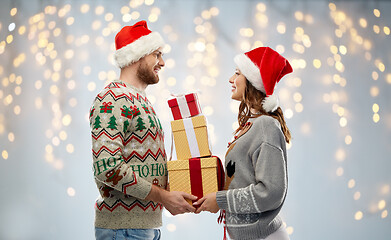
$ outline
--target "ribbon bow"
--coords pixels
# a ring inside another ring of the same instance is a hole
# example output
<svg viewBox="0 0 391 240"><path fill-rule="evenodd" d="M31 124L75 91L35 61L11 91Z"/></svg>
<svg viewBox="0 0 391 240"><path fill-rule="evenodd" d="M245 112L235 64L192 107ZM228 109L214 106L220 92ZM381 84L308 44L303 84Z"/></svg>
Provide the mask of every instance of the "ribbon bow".
<svg viewBox="0 0 391 240"><path fill-rule="evenodd" d="M111 103L113 102L103 102L102 104L107 107L113 104Z"/></svg>

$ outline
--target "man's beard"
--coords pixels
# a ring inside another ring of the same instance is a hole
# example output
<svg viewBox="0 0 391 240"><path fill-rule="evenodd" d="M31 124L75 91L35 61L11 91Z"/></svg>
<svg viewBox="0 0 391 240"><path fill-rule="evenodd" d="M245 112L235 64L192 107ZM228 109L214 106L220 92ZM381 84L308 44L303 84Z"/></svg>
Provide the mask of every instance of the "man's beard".
<svg viewBox="0 0 391 240"><path fill-rule="evenodd" d="M155 84L159 82L159 78L158 76L154 74L153 70L150 69L147 64L143 61L142 61L139 66L137 70L137 76L140 80L148 85L150 85Z"/></svg>

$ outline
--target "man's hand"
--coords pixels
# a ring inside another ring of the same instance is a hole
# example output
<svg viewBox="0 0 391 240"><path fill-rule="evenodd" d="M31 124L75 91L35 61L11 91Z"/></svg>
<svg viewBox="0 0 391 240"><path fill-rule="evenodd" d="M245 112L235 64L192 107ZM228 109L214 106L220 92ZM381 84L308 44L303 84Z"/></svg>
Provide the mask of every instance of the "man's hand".
<svg viewBox="0 0 391 240"><path fill-rule="evenodd" d="M204 196L196 202L192 204L197 207L199 205L200 205L197 209L195 213L199 213L202 211L208 211L212 213L216 213L220 210L219 209L216 199L216 193L210 193L205 196Z"/></svg>
<svg viewBox="0 0 391 240"><path fill-rule="evenodd" d="M183 192L171 191L173 192L166 192L167 194L165 198L161 200L163 205L172 215L183 214L181 213L191 212L195 212L196 208L192 206L184 199L188 199L193 201L197 200L197 197L187 193Z"/></svg>
<svg viewBox="0 0 391 240"><path fill-rule="evenodd" d="M146 200L149 200L161 203L172 215L183 214L181 213L191 212L195 212L196 208L192 206L184 199L188 199L193 201L197 200L197 197L187 193L183 192L175 192L177 191L169 192L167 191L154 185L153 184L150 192L146 198Z"/></svg>

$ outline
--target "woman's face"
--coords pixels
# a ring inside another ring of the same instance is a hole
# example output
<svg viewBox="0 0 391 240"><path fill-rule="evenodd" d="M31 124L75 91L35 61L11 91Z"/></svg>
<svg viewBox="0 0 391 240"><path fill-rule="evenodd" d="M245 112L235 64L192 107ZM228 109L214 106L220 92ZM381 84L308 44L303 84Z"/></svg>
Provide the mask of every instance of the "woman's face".
<svg viewBox="0 0 391 240"><path fill-rule="evenodd" d="M240 72L237 68L233 76L229 79L229 83L231 84L232 88L232 93L231 98L234 100L240 101L243 99L246 86L246 79L244 75Z"/></svg>

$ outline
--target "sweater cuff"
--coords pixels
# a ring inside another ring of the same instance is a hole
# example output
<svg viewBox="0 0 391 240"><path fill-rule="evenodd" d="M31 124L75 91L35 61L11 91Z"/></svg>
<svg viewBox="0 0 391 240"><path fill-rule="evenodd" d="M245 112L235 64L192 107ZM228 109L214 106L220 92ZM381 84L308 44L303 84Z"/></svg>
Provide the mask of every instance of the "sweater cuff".
<svg viewBox="0 0 391 240"><path fill-rule="evenodd" d="M148 195L150 192L153 184L144 179L140 177L141 178L137 178L138 182L137 184L132 186L127 186L129 187L125 188L125 194L130 195L139 199L145 199Z"/></svg>
<svg viewBox="0 0 391 240"><path fill-rule="evenodd" d="M228 206L227 199L228 195L227 197L227 191L218 191L216 194L216 200L219 207L221 209L227 210Z"/></svg>

